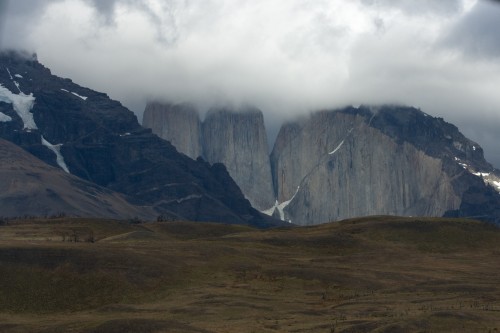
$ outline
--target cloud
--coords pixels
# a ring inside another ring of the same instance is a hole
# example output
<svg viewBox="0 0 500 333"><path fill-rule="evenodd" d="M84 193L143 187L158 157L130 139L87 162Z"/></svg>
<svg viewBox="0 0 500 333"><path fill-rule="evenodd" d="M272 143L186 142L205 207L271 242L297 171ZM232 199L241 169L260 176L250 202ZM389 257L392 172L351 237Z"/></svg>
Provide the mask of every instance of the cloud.
<svg viewBox="0 0 500 333"><path fill-rule="evenodd" d="M484 123L498 123L500 74L497 6L485 0L404 0L400 1L380 0L273 0L207 0L201 1L161 0L54 0L46 2L18 0L10 2L7 26L11 45L37 50L39 59L59 75L69 77L82 84L108 93L112 97L121 101L141 117L146 100L153 99L195 102L203 106L222 101L248 102L264 110L266 119L274 132L281 121L313 109L339 107L347 104L400 103L420 107L429 113L461 125L461 129L485 147L488 158L500 167L500 153L492 138L500 139L494 128Z"/></svg>
<svg viewBox="0 0 500 333"><path fill-rule="evenodd" d="M400 0L396 1L392 0L360 0L364 5L377 7L383 10L394 9L399 10L410 16L431 14L432 15L440 15L447 16L455 14L462 8L462 1L458 0L447 0L443 1L429 0Z"/></svg>
<svg viewBox="0 0 500 333"><path fill-rule="evenodd" d="M449 46L455 48L461 52L466 56L474 58L500 58L500 25L500 2L496 1L481 1L461 20L452 28L449 34L444 40Z"/></svg>

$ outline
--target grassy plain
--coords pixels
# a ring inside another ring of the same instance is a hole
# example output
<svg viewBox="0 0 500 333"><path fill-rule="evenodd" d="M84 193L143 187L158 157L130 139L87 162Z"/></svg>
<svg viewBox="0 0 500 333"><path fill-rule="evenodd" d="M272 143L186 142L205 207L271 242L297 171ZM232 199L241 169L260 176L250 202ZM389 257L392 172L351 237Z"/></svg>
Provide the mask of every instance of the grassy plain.
<svg viewBox="0 0 500 333"><path fill-rule="evenodd" d="M242 226L184 222L134 224L110 220L66 219L11 221L0 227L0 332L74 332L93 333L116 332L260 332L500 332L500 229L485 224L463 220L385 217L369 217L310 227L258 230Z"/></svg>

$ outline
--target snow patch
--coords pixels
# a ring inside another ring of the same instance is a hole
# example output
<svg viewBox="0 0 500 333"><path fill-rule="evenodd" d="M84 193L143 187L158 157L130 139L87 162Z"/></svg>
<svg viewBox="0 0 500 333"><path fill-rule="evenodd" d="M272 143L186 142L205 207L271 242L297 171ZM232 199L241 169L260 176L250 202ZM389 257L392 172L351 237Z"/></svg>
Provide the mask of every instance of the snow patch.
<svg viewBox="0 0 500 333"><path fill-rule="evenodd" d="M329 152L329 155L332 155L340 149L344 143L345 140L342 140L340 143L333 151Z"/></svg>
<svg viewBox="0 0 500 333"><path fill-rule="evenodd" d="M347 134L337 147L332 151L327 154L332 155L335 153L341 148L345 141L345 140L353 130L355 128L351 128L348 132ZM371 123L371 118L370 121Z"/></svg>
<svg viewBox="0 0 500 333"><path fill-rule="evenodd" d="M1 84L0 85L0 101L12 104L14 109L19 116L22 120L24 124L24 129L30 130L38 128L33 118L33 114L30 112L33 107L35 100L35 98L32 93L29 96L21 92L19 94L15 94Z"/></svg>
<svg viewBox="0 0 500 333"><path fill-rule="evenodd" d="M472 145L473 151L476 151L476 147L474 145L473 147Z"/></svg>
<svg viewBox="0 0 500 333"><path fill-rule="evenodd" d="M281 203L280 202L279 204L277 199L274 205L274 206L266 210L265 210L261 212L269 216L273 216L272 215L276 209L278 210L281 221L285 221L285 217L284 210L293 200L298 192L300 188L300 186L298 186L296 191L292 197L288 200ZM289 220L287 222L291 223L293 221Z"/></svg>
<svg viewBox="0 0 500 333"><path fill-rule="evenodd" d="M0 122L8 122L12 120L13 119L9 116L1 112L0 113Z"/></svg>
<svg viewBox="0 0 500 333"><path fill-rule="evenodd" d="M72 94L76 96L85 101L88 97L84 96L82 96L74 92L71 92Z"/></svg>
<svg viewBox="0 0 500 333"><path fill-rule="evenodd" d="M42 145L44 145L45 146L56 154L56 161L59 166L62 169L67 173L70 173L68 168L62 155L60 151L62 144L58 144L54 145L49 142L42 136L41 137Z"/></svg>
<svg viewBox="0 0 500 333"><path fill-rule="evenodd" d="M21 93L23 92L21 91L19 83L17 81L13 81L17 88L20 94Z"/></svg>
<svg viewBox="0 0 500 333"><path fill-rule="evenodd" d="M72 92L62 88L60 90L73 94L75 96L76 96L85 101L88 97L80 95L75 92Z"/></svg>
<svg viewBox="0 0 500 333"><path fill-rule="evenodd" d="M127 132L128 133L120 134L120 137L127 136L131 135L131 133Z"/></svg>
<svg viewBox="0 0 500 333"><path fill-rule="evenodd" d="M19 74L15 74L14 77L21 78L22 80L23 76Z"/></svg>
<svg viewBox="0 0 500 333"><path fill-rule="evenodd" d="M8 73L11 80L13 79L13 78L10 71L7 67L5 67Z"/></svg>
<svg viewBox="0 0 500 333"><path fill-rule="evenodd" d="M474 172L471 174L482 177L486 177L490 175L490 173L476 172Z"/></svg>
<svg viewBox="0 0 500 333"><path fill-rule="evenodd" d="M483 172L479 171L477 172L473 172L473 170L468 170L470 173L476 176L481 177L485 184L488 184L492 186L499 192L500 192L500 180L498 176L493 173L489 172Z"/></svg>
<svg viewBox="0 0 500 333"><path fill-rule="evenodd" d="M500 181L492 181L491 184L496 187L497 191L499 191L500 193Z"/></svg>

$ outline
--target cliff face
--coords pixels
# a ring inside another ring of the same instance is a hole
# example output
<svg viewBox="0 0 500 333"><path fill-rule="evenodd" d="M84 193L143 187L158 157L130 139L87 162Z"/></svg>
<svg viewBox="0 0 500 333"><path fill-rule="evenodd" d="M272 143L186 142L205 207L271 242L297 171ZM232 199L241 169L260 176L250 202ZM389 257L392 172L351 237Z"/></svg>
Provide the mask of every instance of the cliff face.
<svg viewBox="0 0 500 333"><path fill-rule="evenodd" d="M181 152L193 158L201 156L210 163L223 163L231 176L238 185L245 196L253 206L260 210L266 209L274 204L275 198L272 183L267 138L262 111L249 107L241 109L218 108L209 110L201 126L197 111L189 105L177 105L150 103L146 108L143 120L143 125L152 129L152 132L169 141Z"/></svg>
<svg viewBox="0 0 500 333"><path fill-rule="evenodd" d="M236 110L220 108L210 110L201 126L201 134L186 135L186 129L179 136L187 139L177 147L185 153L196 144L191 141L201 136L203 158L210 163L223 163L244 194L256 208L271 216L302 225L315 224L364 215L467 216L498 222L500 214L500 173L484 160L482 147L463 136L456 127L439 118L434 118L414 108L386 106L376 108L364 107L316 112L282 126L269 159L262 113L257 109ZM197 124L197 119L167 106L157 109L169 114L155 119L168 119L172 123L163 126L186 128L186 123ZM197 132L199 127L191 125L192 131Z"/></svg>
<svg viewBox="0 0 500 333"><path fill-rule="evenodd" d="M483 170L494 170L483 158L480 146L462 136L455 127L439 119L430 117L417 109L386 107L379 110L365 108L318 112L311 115L308 119L284 125L279 134L271 156L274 184L279 204L275 207L281 211L282 218L298 224L313 224L357 216L383 214L404 215L439 216L452 213L462 216L471 213L471 209L464 210L464 201L471 197L465 194L473 187L483 194L487 192L487 187L481 178L473 174Z"/></svg>
<svg viewBox="0 0 500 333"><path fill-rule="evenodd" d="M235 111L226 109L213 109L209 111L202 126L203 150L205 159L211 163L224 163L229 173L239 186L244 194L249 199L253 206L261 210L267 208L273 204L275 199L272 183L266 132L262 112L256 109L246 108L248 109Z"/></svg>
<svg viewBox="0 0 500 333"><path fill-rule="evenodd" d="M199 116L197 111L193 106L186 104L169 104L153 102L147 104L143 117L143 126L152 129L153 133L166 140L170 141L179 152L181 152L194 159L202 155L202 149L200 137L201 132L200 125L201 127Z"/></svg>

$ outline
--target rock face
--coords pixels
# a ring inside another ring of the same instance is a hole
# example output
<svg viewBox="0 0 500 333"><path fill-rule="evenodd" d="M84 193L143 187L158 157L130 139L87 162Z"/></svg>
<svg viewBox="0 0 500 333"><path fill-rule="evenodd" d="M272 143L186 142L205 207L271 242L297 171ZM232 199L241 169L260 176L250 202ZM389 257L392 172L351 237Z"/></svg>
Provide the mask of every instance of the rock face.
<svg viewBox="0 0 500 333"><path fill-rule="evenodd" d="M275 199L272 183L267 140L262 111L251 108L236 111L225 109L213 109L209 111L202 126L203 147L204 157L211 163L223 163L232 177L240 187L245 196L249 199L253 206L261 210L267 208L274 203Z"/></svg>
<svg viewBox="0 0 500 333"><path fill-rule="evenodd" d="M26 150L45 162L68 172L80 178L125 195L133 205L150 207L158 214L170 218L247 224L263 226L274 222L251 207L222 164L211 165L201 160L195 161L180 153L169 143L141 127L133 113L106 95L78 85L69 80L56 77L35 59L14 53L2 53L0 57L0 124L0 137L12 142Z"/></svg>
<svg viewBox="0 0 500 333"><path fill-rule="evenodd" d="M275 200L272 184L267 139L262 112L257 109L249 107L240 109L216 108L209 110L204 121L201 125L198 114L193 108L187 105L177 105L150 103L146 108L143 120L143 126L151 128L154 133L169 141L181 152L193 158L201 155L209 163L223 163L247 199L257 208L262 210L271 206Z"/></svg>
<svg viewBox="0 0 500 333"><path fill-rule="evenodd" d="M147 104L143 117L143 126L147 128L151 128L154 134L171 142L177 150L194 159L202 155L200 120L197 110L193 106L186 104L170 104L153 102Z"/></svg>
<svg viewBox="0 0 500 333"><path fill-rule="evenodd" d="M314 113L307 119L284 125L279 133L271 158L274 185L279 204L275 208L281 211L282 218L302 225L319 223L357 216L381 214L400 215L438 216L447 215L480 217L476 209L472 209L469 204L473 205L468 192L481 193L480 198L473 199L490 207L489 212L483 211L480 216L489 215L489 220L497 220L499 216L493 207L500 202L498 193L491 191L481 178L473 173L498 174L484 159L482 150L479 145L465 138L456 127L413 108L387 107L376 109L362 107L333 111L325 111Z"/></svg>
<svg viewBox="0 0 500 333"><path fill-rule="evenodd" d="M262 113L257 109L235 110L220 108L210 110L201 126L201 135L192 135L188 138L201 136L203 158L211 163L219 162L224 164L233 178L253 205L270 216L301 225L322 223L346 218L369 215L446 216L472 217L497 222L500 216L500 172L485 161L481 147L463 136L455 126L410 107L385 106L376 108L364 107L316 112L282 126L269 160L267 156L266 137ZM198 123L178 114L172 107L163 107L164 118L185 128L187 123ZM194 145L189 143L178 147L182 151ZM163 137L174 142L175 137Z"/></svg>
<svg viewBox="0 0 500 333"><path fill-rule="evenodd" d="M65 215L85 217L115 218L124 219L137 217L147 219L155 218L154 210L145 208L133 206L121 195L108 189L96 185L69 174L57 168L48 165L19 147L0 138L0 216L4 217Z"/></svg>

